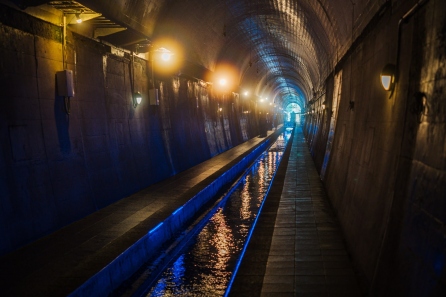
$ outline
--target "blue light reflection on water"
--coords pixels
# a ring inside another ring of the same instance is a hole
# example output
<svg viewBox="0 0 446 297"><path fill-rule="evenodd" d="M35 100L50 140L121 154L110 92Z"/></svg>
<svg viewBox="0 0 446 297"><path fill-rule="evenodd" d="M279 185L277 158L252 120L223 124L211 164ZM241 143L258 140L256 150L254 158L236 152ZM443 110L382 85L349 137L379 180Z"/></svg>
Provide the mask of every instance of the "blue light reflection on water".
<svg viewBox="0 0 446 297"><path fill-rule="evenodd" d="M189 242L188 249L182 252L166 270L162 273L160 278L145 296L223 296L230 280L240 253L243 248L251 226L257 215L272 178L281 158L290 134L284 132L266 153L262 155L252 167L250 171L240 182L227 201L224 207L219 209L211 218L193 240Z"/></svg>

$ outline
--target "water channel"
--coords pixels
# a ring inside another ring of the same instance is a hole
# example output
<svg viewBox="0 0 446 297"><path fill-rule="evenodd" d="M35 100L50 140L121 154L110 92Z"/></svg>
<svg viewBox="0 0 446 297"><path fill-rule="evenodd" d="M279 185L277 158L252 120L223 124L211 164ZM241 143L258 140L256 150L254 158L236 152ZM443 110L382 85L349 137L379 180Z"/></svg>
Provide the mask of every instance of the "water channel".
<svg viewBox="0 0 446 297"><path fill-rule="evenodd" d="M192 235L182 241L181 248L172 249L168 264L163 266L163 270L154 274L149 267L132 286L138 287L121 296L224 296L228 293L250 236L255 226L256 219L260 211L291 134L291 130L286 130L255 162L245 173L225 196L221 198L219 203L193 227L193 231L189 230Z"/></svg>

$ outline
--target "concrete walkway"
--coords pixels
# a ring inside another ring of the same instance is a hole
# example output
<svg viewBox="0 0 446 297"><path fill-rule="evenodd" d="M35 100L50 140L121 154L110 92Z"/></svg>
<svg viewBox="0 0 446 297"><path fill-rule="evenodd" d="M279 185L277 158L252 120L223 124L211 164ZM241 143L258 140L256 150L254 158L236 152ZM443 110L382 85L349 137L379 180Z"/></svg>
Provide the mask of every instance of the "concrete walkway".
<svg viewBox="0 0 446 297"><path fill-rule="evenodd" d="M39 240L0 258L0 293L1 297L42 296L47 297L68 295L100 271L102 272L113 260L120 256L157 225L168 217L177 209L183 205L240 161L251 158L251 152L271 138L271 130L266 138L260 138L256 137L242 144L173 177L153 185L98 211ZM123 266L115 269L106 277L99 280L95 290L107 291L106 287L112 280L108 279L115 277L128 268ZM88 288L89 292L81 295L97 296L94 289Z"/></svg>
<svg viewBox="0 0 446 297"><path fill-rule="evenodd" d="M230 296L337 296L342 297L355 296L362 296L357 279L343 241L343 237L312 159L300 127L296 127L291 149L285 152L283 161L280 166L261 215L235 281Z"/></svg>

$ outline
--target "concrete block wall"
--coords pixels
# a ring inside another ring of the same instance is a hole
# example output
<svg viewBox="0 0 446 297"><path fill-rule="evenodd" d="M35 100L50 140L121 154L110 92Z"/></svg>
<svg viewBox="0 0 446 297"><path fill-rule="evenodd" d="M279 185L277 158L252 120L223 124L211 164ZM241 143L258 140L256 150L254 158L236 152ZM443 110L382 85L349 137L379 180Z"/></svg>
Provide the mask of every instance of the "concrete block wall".
<svg viewBox="0 0 446 297"><path fill-rule="evenodd" d="M446 289L446 216L446 141L445 108L446 12L444 0L429 0L401 27L400 74L398 83L392 96L380 86L379 73L387 63L395 63L397 52L398 21L417 1L391 1L389 7L375 20L343 59L325 85L328 102L333 103L335 83L334 75L342 74L341 95L334 139L324 180L329 196L341 223L352 258L361 274L365 292L373 296L444 296ZM322 116L306 117L305 131L316 165L321 169L321 161L326 154L326 137L322 132L329 121ZM418 106L416 102L424 102L424 108ZM351 110L351 100L355 104Z"/></svg>
<svg viewBox="0 0 446 297"><path fill-rule="evenodd" d="M161 90L160 106L149 106L148 91L152 84L148 61L136 57L133 69L129 53L118 49L112 52L111 47L90 39L68 32L66 48L62 47L62 28L41 21L33 17L0 4L0 139L0 254L4 254L51 232L92 212L147 186L193 166L246 140L238 135L256 136L257 130L254 119L243 117L239 102L234 98L223 100L209 88L192 79L174 77L158 79L154 83ZM71 105L70 114L66 115L64 98L57 94L55 73L64 69L74 70L75 97L70 100ZM135 109L132 105L132 94L135 90L143 94L143 102ZM217 114L217 104L223 105L223 112ZM134 67L134 90L131 84ZM254 123L240 125L242 120Z"/></svg>

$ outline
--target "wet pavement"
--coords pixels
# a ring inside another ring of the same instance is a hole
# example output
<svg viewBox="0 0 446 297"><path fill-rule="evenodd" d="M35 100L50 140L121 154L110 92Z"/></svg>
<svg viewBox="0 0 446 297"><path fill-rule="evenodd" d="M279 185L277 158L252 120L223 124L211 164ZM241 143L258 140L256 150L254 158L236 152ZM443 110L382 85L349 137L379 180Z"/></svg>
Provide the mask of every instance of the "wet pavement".
<svg viewBox="0 0 446 297"><path fill-rule="evenodd" d="M342 233L333 210L329 202L322 183L317 172L300 127L296 127L291 149L285 152L284 157L266 201L261 215L233 286L230 296L363 296L359 288L356 275L344 244Z"/></svg>

